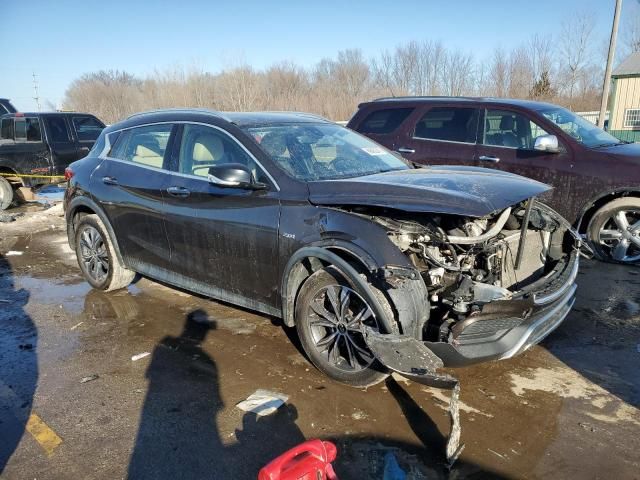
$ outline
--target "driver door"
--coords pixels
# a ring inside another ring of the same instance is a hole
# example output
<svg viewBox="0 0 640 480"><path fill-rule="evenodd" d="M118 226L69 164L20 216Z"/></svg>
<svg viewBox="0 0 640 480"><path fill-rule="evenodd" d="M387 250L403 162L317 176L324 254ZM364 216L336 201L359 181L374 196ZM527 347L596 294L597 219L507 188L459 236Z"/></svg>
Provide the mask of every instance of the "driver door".
<svg viewBox="0 0 640 480"><path fill-rule="evenodd" d="M572 201L570 194L573 187L574 177L572 157L566 147L559 138L559 152L555 153L535 150L533 146L537 137L550 134L528 116L518 111L501 108L499 109L484 109L482 121L482 134L478 142L476 166L499 169L527 177L557 187L543 195L540 199L562 213Z"/></svg>
<svg viewBox="0 0 640 480"><path fill-rule="evenodd" d="M236 139L219 127L188 123L183 125L174 152L174 171L165 190L166 213L165 220L170 245L172 270L184 281L190 282L190 288L220 299L271 313L278 304L278 230L280 211L280 196L277 187L264 173L261 167ZM240 163L250 168L256 180L267 184L269 189L259 190L225 187L208 182L207 176L209 167L226 163Z"/></svg>

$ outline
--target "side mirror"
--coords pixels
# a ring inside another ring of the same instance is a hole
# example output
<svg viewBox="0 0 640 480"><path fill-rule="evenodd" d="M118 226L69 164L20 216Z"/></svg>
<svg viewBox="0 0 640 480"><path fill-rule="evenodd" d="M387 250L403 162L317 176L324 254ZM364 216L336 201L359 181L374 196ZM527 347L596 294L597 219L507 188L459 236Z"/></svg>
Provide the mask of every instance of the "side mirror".
<svg viewBox="0 0 640 480"><path fill-rule="evenodd" d="M543 135L536 138L534 145L534 150L555 153L559 152L559 145L558 138L554 135Z"/></svg>
<svg viewBox="0 0 640 480"><path fill-rule="evenodd" d="M225 163L219 165L213 166L209 168L207 178L209 182L218 186L226 187L250 189L262 189L267 188L265 184L254 182L251 171L245 165L237 163Z"/></svg>

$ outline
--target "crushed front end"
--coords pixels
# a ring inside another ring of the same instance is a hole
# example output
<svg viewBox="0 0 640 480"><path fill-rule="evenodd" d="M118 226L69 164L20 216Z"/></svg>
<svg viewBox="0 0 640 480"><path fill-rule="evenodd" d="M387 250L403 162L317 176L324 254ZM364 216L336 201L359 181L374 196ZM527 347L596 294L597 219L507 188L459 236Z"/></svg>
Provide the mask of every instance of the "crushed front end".
<svg viewBox="0 0 640 480"><path fill-rule="evenodd" d="M387 230L390 240L408 256L425 283L429 297L429 318L413 342L417 341L441 360L444 366L460 366L488 360L509 358L520 353L540 341L558 326L567 315L574 304L580 252L585 247L571 225L552 209L532 198L483 218L412 214L377 215L372 218ZM399 371L387 355L384 363L394 370ZM380 348L370 335L370 345L374 352ZM376 339L378 343L385 340L383 336Z"/></svg>

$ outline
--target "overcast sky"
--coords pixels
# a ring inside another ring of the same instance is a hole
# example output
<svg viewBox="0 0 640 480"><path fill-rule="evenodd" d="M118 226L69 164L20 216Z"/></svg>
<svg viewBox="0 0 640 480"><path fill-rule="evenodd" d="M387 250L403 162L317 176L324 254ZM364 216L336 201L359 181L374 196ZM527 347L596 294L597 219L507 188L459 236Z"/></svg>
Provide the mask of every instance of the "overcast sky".
<svg viewBox="0 0 640 480"><path fill-rule="evenodd" d="M196 64L205 70L215 72L227 66L245 62L257 68L285 60L308 66L345 48L360 48L368 58L408 40L440 39L448 48L458 48L472 53L478 58L488 58L495 47L501 45L507 50L524 42L534 34L557 35L562 21L581 11L593 12L597 21L594 39L600 52L605 50L613 16L614 0L542 0L474 1L470 0L368 1L323 0L319 1L244 1L84 0L0 0L0 39L3 46L0 73L0 97L9 97L20 111L34 110L32 72L36 73L40 89L41 103L59 104L69 83L83 73L105 69L118 69L142 75L177 64L187 66ZM622 18L640 8L637 0L625 0Z"/></svg>

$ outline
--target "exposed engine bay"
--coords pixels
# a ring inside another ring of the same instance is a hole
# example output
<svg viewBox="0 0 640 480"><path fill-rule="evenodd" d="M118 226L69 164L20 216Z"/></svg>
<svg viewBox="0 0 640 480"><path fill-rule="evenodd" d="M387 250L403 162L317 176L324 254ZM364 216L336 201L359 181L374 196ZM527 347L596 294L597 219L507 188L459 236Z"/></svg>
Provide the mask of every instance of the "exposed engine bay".
<svg viewBox="0 0 640 480"><path fill-rule="evenodd" d="M434 340L445 340L447 330L440 325L451 325L483 310L483 306L493 301L513 299L525 288L551 272L559 261L567 256L578 239L571 232L571 228L565 220L548 207L531 199L483 218L470 218L440 215L399 215L389 216L377 215L372 219L385 228L391 241L409 257L422 276L429 292L431 304L430 326L433 331L427 336ZM438 331L433 332L434 325Z"/></svg>

